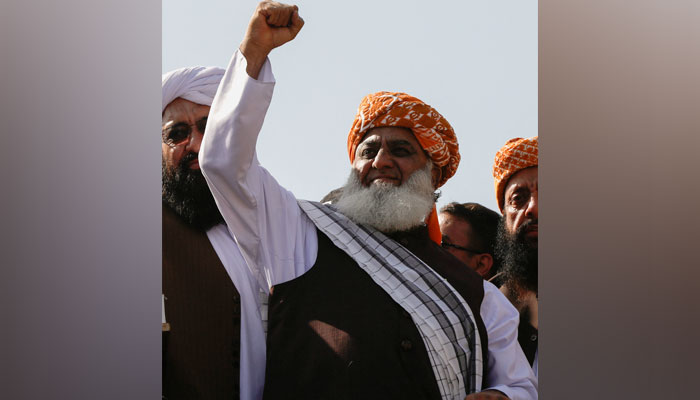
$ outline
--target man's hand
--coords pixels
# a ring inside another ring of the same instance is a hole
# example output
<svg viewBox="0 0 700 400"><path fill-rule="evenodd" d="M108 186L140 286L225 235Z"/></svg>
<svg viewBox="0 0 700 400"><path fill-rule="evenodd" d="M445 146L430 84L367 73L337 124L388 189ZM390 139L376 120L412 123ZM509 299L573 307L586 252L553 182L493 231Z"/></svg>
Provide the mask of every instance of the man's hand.
<svg viewBox="0 0 700 400"><path fill-rule="evenodd" d="M304 21L299 15L297 6L284 4L266 0L259 3L249 23L246 34L239 48L247 60L247 72L252 78L257 79L261 68L271 50L294 39L304 25Z"/></svg>
<svg viewBox="0 0 700 400"><path fill-rule="evenodd" d="M487 390L480 392L471 394L466 397L465 400L509 400L509 398L499 391L495 390Z"/></svg>

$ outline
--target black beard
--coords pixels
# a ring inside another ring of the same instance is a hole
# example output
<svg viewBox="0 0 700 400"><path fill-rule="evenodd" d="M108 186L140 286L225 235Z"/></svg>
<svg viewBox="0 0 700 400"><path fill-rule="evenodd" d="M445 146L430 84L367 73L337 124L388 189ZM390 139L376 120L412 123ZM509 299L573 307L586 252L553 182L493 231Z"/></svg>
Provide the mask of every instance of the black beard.
<svg viewBox="0 0 700 400"><path fill-rule="evenodd" d="M515 295L522 291L531 291L538 295L538 250L536 245L529 244L525 237L528 227L533 224L538 224L537 220L527 221L520 226L514 235L509 233L506 229L504 219L498 227L495 252L502 262L501 270L503 273L503 284L507 285L512 294Z"/></svg>
<svg viewBox="0 0 700 400"><path fill-rule="evenodd" d="M186 222L197 229L205 231L222 222L223 218L220 213L203 175L200 170L189 169L188 163L197 158L197 153L190 153L184 156L176 168L168 169L163 159L162 170L162 201Z"/></svg>

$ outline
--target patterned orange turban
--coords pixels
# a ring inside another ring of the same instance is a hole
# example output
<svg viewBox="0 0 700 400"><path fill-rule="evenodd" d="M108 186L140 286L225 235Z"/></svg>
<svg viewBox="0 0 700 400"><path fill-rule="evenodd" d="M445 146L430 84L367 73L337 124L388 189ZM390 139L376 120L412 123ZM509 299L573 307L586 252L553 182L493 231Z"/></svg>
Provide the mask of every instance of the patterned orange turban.
<svg viewBox="0 0 700 400"><path fill-rule="evenodd" d="M347 144L350 162L354 162L356 149L369 129L381 127L401 127L410 129L423 149L427 152L433 164L433 169L439 172L436 188L440 187L451 177L455 174L460 161L460 157L457 139L453 129L446 119L432 107L420 100L407 94L398 92L378 92L365 96L362 100L348 137ZM430 238L439 244L441 237L435 205L426 220Z"/></svg>
<svg viewBox="0 0 700 400"><path fill-rule="evenodd" d="M497 200L499 208L502 212L504 205L504 195L505 187L510 177L517 172L528 167L538 166L538 136L530 138L518 138L510 139L496 154L493 169L493 174L495 181L495 187Z"/></svg>
<svg viewBox="0 0 700 400"><path fill-rule="evenodd" d="M350 161L354 162L356 149L369 129L380 127L402 127L411 129L416 138L422 147L428 154L435 168L440 171L437 187L441 186L456 172L460 159L457 139L453 129L446 119L433 108L420 100L405 93L391 92L378 92L365 96L362 100L348 137L347 144Z"/></svg>

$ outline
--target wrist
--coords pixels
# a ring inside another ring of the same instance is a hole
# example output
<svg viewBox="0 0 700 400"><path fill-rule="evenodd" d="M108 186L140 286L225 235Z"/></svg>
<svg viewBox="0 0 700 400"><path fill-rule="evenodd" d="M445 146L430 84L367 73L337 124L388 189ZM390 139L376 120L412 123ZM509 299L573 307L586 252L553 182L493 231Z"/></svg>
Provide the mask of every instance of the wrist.
<svg viewBox="0 0 700 400"><path fill-rule="evenodd" d="M270 50L266 50L254 45L250 41L244 40L239 47L239 50L246 60L247 66L246 71L251 78L257 79L260 71L266 60Z"/></svg>
<svg viewBox="0 0 700 400"><path fill-rule="evenodd" d="M239 49L243 54L248 61L260 61L264 62L271 50L263 47L246 38L243 41L239 47Z"/></svg>

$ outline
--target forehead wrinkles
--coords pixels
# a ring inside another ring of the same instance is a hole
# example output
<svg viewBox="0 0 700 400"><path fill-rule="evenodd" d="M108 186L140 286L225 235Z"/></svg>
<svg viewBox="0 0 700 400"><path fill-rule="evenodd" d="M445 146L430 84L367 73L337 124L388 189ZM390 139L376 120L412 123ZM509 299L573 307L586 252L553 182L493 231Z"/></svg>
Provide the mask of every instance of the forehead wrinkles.
<svg viewBox="0 0 700 400"><path fill-rule="evenodd" d="M538 176L536 167L530 167L519 171L514 174L509 178L505 187L505 194L511 193L516 190L522 188L537 189L538 185Z"/></svg>

